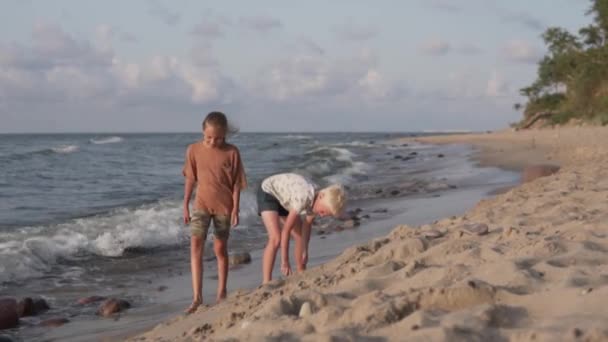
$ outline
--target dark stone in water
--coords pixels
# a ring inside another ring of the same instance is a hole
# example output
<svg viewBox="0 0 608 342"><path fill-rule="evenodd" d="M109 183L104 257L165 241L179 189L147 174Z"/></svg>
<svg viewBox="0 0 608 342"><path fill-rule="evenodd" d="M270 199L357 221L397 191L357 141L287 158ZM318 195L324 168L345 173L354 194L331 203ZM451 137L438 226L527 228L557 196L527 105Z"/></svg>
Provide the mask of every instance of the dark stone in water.
<svg viewBox="0 0 608 342"><path fill-rule="evenodd" d="M360 217L363 219L369 219L370 217L370 215L366 214Z"/></svg>
<svg viewBox="0 0 608 342"><path fill-rule="evenodd" d="M412 152L408 155L413 156L415 156L419 154L416 152Z"/></svg>
<svg viewBox="0 0 608 342"><path fill-rule="evenodd" d="M375 141L374 140L370 140L369 143L370 144L375 144Z"/></svg>
<svg viewBox="0 0 608 342"><path fill-rule="evenodd" d="M102 303L98 309L97 314L104 317L108 317L114 314L125 310L131 307L130 303L124 300L114 298L110 298Z"/></svg>
<svg viewBox="0 0 608 342"><path fill-rule="evenodd" d="M392 152L386 152L386 155L392 155Z"/></svg>
<svg viewBox="0 0 608 342"><path fill-rule="evenodd" d="M389 193L393 196L399 195L400 193L400 191L398 190L394 190Z"/></svg>
<svg viewBox="0 0 608 342"><path fill-rule="evenodd" d="M44 312L50 309L50 308L45 300L41 298L35 298L33 299L29 297L25 297L17 303L17 312L19 317L23 317L34 316Z"/></svg>
<svg viewBox="0 0 608 342"><path fill-rule="evenodd" d="M444 154L438 154L437 156L438 158L442 158L445 157Z"/></svg>
<svg viewBox="0 0 608 342"><path fill-rule="evenodd" d="M248 252L245 252L241 253L237 253L229 255L229 265L234 266L234 265L247 264L251 262L251 256Z"/></svg>
<svg viewBox="0 0 608 342"><path fill-rule="evenodd" d="M361 224L357 221L359 220L350 219L343 222L342 226L344 227L342 228L353 228L360 225Z"/></svg>
<svg viewBox="0 0 608 342"><path fill-rule="evenodd" d="M386 213L389 211L386 209L376 209L371 212L375 213Z"/></svg>
<svg viewBox="0 0 608 342"><path fill-rule="evenodd" d="M405 143L401 145L403 147L407 147L408 145L409 144Z"/></svg>
<svg viewBox="0 0 608 342"><path fill-rule="evenodd" d="M19 319L17 311L17 301L13 298L0 298L0 330L4 329L8 329L16 327L19 325Z"/></svg>
<svg viewBox="0 0 608 342"><path fill-rule="evenodd" d="M106 297L98 296L91 296L87 297L81 298L77 301L77 304L81 305L85 305L101 301L106 299Z"/></svg>
<svg viewBox="0 0 608 342"><path fill-rule="evenodd" d="M160 286L156 289L160 292L162 292L168 289L168 287L163 285Z"/></svg>
<svg viewBox="0 0 608 342"><path fill-rule="evenodd" d="M399 155L395 155L394 158L395 159L403 159L403 156Z"/></svg>
<svg viewBox="0 0 608 342"><path fill-rule="evenodd" d="M19 317L23 317L34 316L34 306L33 299L29 297L27 297L20 300L17 305L17 313Z"/></svg>
<svg viewBox="0 0 608 342"><path fill-rule="evenodd" d="M382 189L379 189L375 191L376 194L380 194L384 192L383 191Z"/></svg>
<svg viewBox="0 0 608 342"><path fill-rule="evenodd" d="M38 324L41 326L46 327L59 327L69 322L69 320L65 318L53 318L42 321Z"/></svg>

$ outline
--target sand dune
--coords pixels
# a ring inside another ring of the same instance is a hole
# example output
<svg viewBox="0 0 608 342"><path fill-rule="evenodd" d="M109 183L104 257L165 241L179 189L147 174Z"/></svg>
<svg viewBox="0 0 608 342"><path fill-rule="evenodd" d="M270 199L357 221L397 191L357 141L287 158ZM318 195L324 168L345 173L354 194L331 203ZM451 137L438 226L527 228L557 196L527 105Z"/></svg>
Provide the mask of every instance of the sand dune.
<svg viewBox="0 0 608 342"><path fill-rule="evenodd" d="M420 227L398 226L387 236L347 250L331 262L285 280L278 280L254 290L234 293L221 305L200 308L197 313L161 324L152 331L132 339L138 341L189 340L248 341L552 341L608 341L608 192L608 130L604 128L575 128L556 130L516 132L424 138L420 141L435 143L471 143L480 147L479 161L485 165L498 165L515 169L538 162L560 164L562 169L556 174L538 179L481 202L461 217L448 218Z"/></svg>

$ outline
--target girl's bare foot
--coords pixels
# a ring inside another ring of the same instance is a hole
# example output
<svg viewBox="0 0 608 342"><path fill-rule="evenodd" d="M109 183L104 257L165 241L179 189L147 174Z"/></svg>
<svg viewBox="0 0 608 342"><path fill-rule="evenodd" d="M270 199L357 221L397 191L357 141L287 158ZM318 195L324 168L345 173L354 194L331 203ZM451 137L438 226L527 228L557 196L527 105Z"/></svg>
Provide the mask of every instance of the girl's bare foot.
<svg viewBox="0 0 608 342"><path fill-rule="evenodd" d="M185 314L191 314L195 312L202 303L202 301L193 301L191 305L185 310L184 311Z"/></svg>

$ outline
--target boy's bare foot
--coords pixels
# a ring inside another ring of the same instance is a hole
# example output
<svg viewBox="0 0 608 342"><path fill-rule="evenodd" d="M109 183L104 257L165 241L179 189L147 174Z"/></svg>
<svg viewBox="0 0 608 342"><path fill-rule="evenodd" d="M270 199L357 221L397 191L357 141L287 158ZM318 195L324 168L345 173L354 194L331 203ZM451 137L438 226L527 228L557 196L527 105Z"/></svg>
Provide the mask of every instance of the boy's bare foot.
<svg viewBox="0 0 608 342"><path fill-rule="evenodd" d="M184 311L185 314L191 314L197 311L198 307L202 304L202 301L193 301L191 305L185 310Z"/></svg>

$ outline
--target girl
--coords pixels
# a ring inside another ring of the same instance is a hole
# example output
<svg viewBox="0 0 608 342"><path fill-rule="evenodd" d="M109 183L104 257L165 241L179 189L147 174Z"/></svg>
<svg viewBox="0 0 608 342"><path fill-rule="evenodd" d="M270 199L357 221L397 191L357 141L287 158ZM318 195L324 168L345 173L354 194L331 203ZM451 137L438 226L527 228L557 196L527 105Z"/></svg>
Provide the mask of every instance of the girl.
<svg viewBox="0 0 608 342"><path fill-rule="evenodd" d="M214 251L217 258L218 276L217 301L223 300L226 296L226 286L228 271L228 261L227 244L231 227L238 225L239 219L239 207L240 193L247 185L246 177L238 148L225 142L225 138L230 129L226 116L220 112L212 112L207 115L202 124L204 138L202 140L188 146L183 171L185 179L184 212L184 222L191 225L191 262L193 301L190 307L186 309L185 313L193 313L202 303L202 257L204 244L210 224L213 220L214 232ZM190 214L189 205L192 192L196 185L196 193L192 215Z"/></svg>

